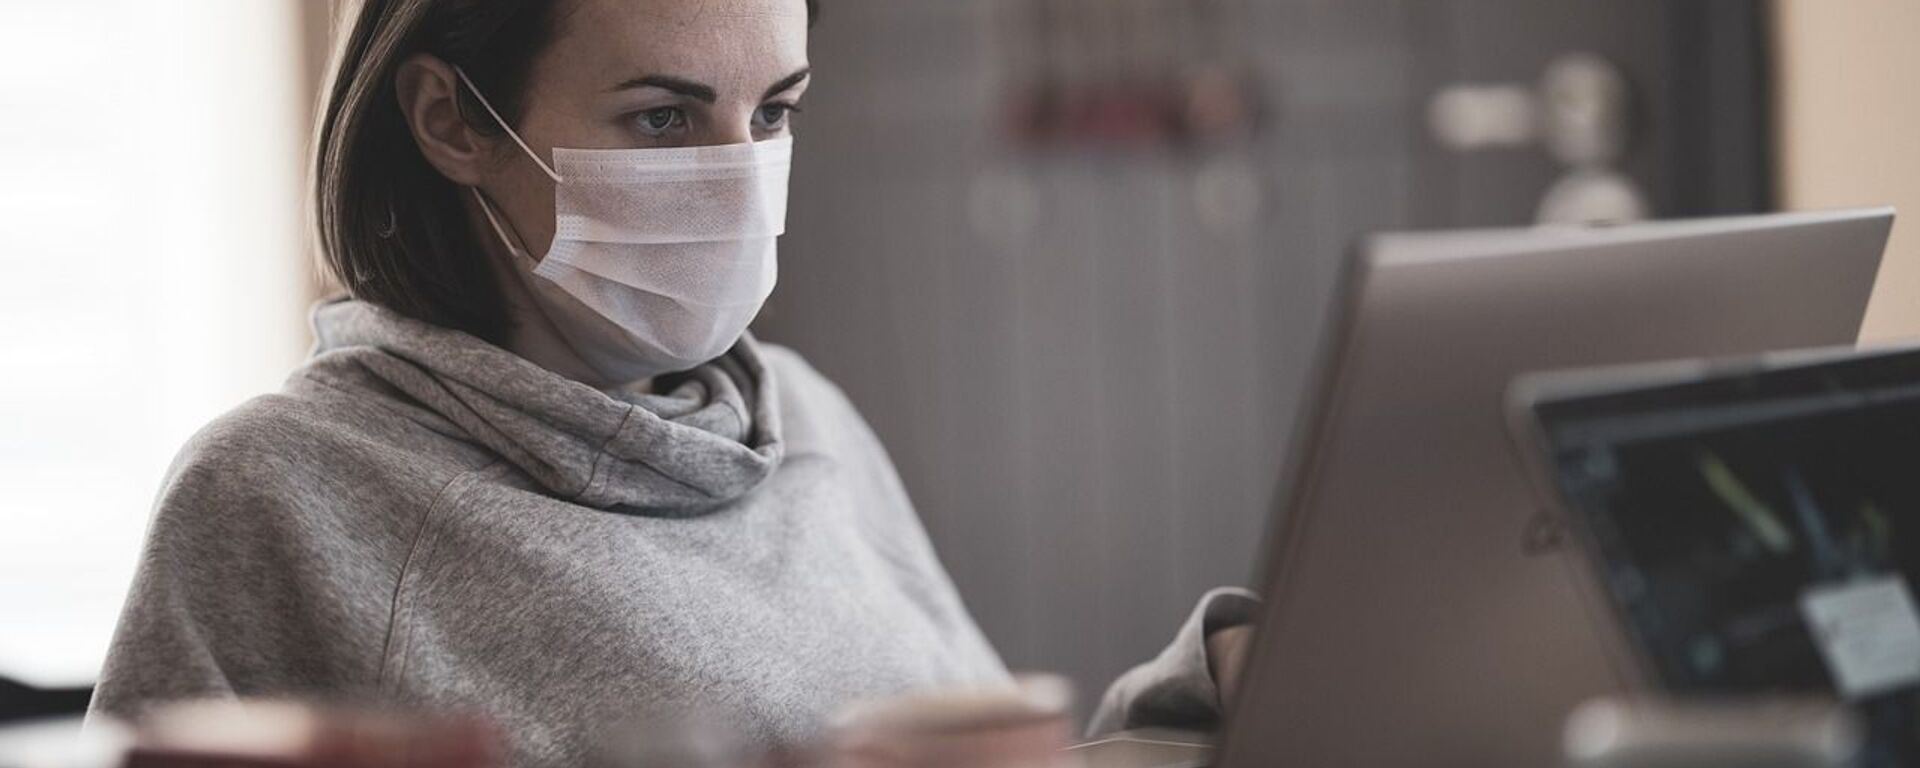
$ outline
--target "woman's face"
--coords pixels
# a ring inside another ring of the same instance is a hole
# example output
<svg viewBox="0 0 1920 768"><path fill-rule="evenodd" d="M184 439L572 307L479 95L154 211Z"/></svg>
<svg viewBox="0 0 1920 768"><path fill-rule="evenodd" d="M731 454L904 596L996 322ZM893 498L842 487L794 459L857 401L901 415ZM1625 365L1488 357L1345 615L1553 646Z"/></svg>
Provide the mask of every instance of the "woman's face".
<svg viewBox="0 0 1920 768"><path fill-rule="evenodd" d="M517 132L549 164L553 148L606 149L725 145L788 136L790 115L808 86L807 40L809 20L805 0L560 0L552 38L530 65ZM501 208L532 254L543 256L553 237L555 219L553 182L504 134L494 143L482 187Z"/></svg>

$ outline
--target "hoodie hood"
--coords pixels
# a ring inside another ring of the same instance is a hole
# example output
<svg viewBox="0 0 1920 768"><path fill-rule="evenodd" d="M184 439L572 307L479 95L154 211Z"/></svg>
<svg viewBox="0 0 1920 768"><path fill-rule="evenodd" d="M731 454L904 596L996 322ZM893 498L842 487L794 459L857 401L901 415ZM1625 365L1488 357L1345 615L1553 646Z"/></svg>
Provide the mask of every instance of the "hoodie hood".
<svg viewBox="0 0 1920 768"><path fill-rule="evenodd" d="M600 390L561 376L468 334L428 324L362 301L334 300L316 306L313 321L317 342L307 373L335 384L375 389L377 398L406 401L402 412L424 409L533 478L552 495L579 504L623 513L673 517L703 514L749 493L775 472L783 456L775 383L754 339L746 335L727 355L688 372L658 379L665 391L649 394L637 389Z"/></svg>

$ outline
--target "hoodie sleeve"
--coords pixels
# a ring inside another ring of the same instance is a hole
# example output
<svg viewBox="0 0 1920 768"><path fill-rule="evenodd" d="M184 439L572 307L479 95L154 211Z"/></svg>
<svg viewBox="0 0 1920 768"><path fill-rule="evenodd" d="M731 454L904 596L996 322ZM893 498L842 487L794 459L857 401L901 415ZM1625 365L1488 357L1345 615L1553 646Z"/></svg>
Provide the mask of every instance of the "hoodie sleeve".
<svg viewBox="0 0 1920 768"><path fill-rule="evenodd" d="M340 491L341 460L312 427L279 405L254 403L223 417L194 437L175 459L157 498L135 574L90 706L89 717L137 718L153 705L176 700L241 696L285 696L359 689L374 682L386 620L381 584L390 593L392 578L381 574L383 559L367 545L379 539L345 513L350 492Z"/></svg>
<svg viewBox="0 0 1920 768"><path fill-rule="evenodd" d="M134 577L89 707L89 719L105 716L133 720L152 704L183 699L233 696L233 686L215 648L217 625L202 615L211 607L195 595L195 562L207 549L181 520L187 506L172 489L159 498ZM184 454L169 473L166 488L177 489L198 470Z"/></svg>
<svg viewBox="0 0 1920 768"><path fill-rule="evenodd" d="M869 537L871 545L893 565L901 587L946 634L956 655L970 660L972 682L999 681L1009 677L1003 661L974 620L941 561L884 446L845 393L793 351L769 344L764 346L769 362L776 364L788 402L782 403L790 436L817 431L825 443L834 445L848 469L847 480L862 513L863 530Z"/></svg>
<svg viewBox="0 0 1920 768"><path fill-rule="evenodd" d="M860 458L853 462L863 498L878 500L868 526L875 535L875 547L892 555L903 577L903 583L945 624L958 643L974 649L982 667L994 669L996 678L1006 677L1004 665L975 625L937 557L883 446L843 393L791 351L767 345L769 361L777 362L799 400L785 405L788 414L823 412L835 414L826 428L842 433L836 443L851 445L846 454ZM1250 622L1259 603L1251 591L1222 587L1207 593L1161 655L1121 676L1111 685L1091 718L1090 732L1096 734L1139 727L1213 728L1222 712L1207 657L1205 638L1210 631ZM789 423L790 430L824 427Z"/></svg>
<svg viewBox="0 0 1920 768"><path fill-rule="evenodd" d="M1205 638L1215 630L1250 623L1259 604L1254 594L1244 589L1224 587L1207 592L1178 631L1172 642L1155 658L1127 672L1113 682L1090 719L1088 734L1095 735L1136 728L1159 727L1213 731L1219 724L1223 710L1216 682L1211 674Z"/></svg>

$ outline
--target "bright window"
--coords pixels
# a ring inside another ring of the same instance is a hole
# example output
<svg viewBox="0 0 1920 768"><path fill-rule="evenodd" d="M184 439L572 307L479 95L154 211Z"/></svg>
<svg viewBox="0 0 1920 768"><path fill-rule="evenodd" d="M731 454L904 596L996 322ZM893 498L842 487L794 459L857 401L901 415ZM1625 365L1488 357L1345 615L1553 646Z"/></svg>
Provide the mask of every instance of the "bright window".
<svg viewBox="0 0 1920 768"><path fill-rule="evenodd" d="M251 396L275 389L304 353L308 266L300 201L307 111L299 0L10 0L0 5L0 323L0 646L0 675L42 686L86 685L96 673L128 584L155 493L171 457L198 427Z"/></svg>

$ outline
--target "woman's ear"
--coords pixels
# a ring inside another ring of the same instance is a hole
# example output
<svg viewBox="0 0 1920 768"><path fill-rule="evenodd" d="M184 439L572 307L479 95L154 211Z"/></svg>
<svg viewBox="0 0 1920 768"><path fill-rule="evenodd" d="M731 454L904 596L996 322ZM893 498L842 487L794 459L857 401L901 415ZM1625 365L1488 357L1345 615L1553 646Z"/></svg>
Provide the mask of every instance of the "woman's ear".
<svg viewBox="0 0 1920 768"><path fill-rule="evenodd" d="M431 54L413 54L399 65L395 82L398 105L424 158L443 175L455 183L464 186L478 186L485 175L491 144L468 125L457 104L461 82L453 67Z"/></svg>

